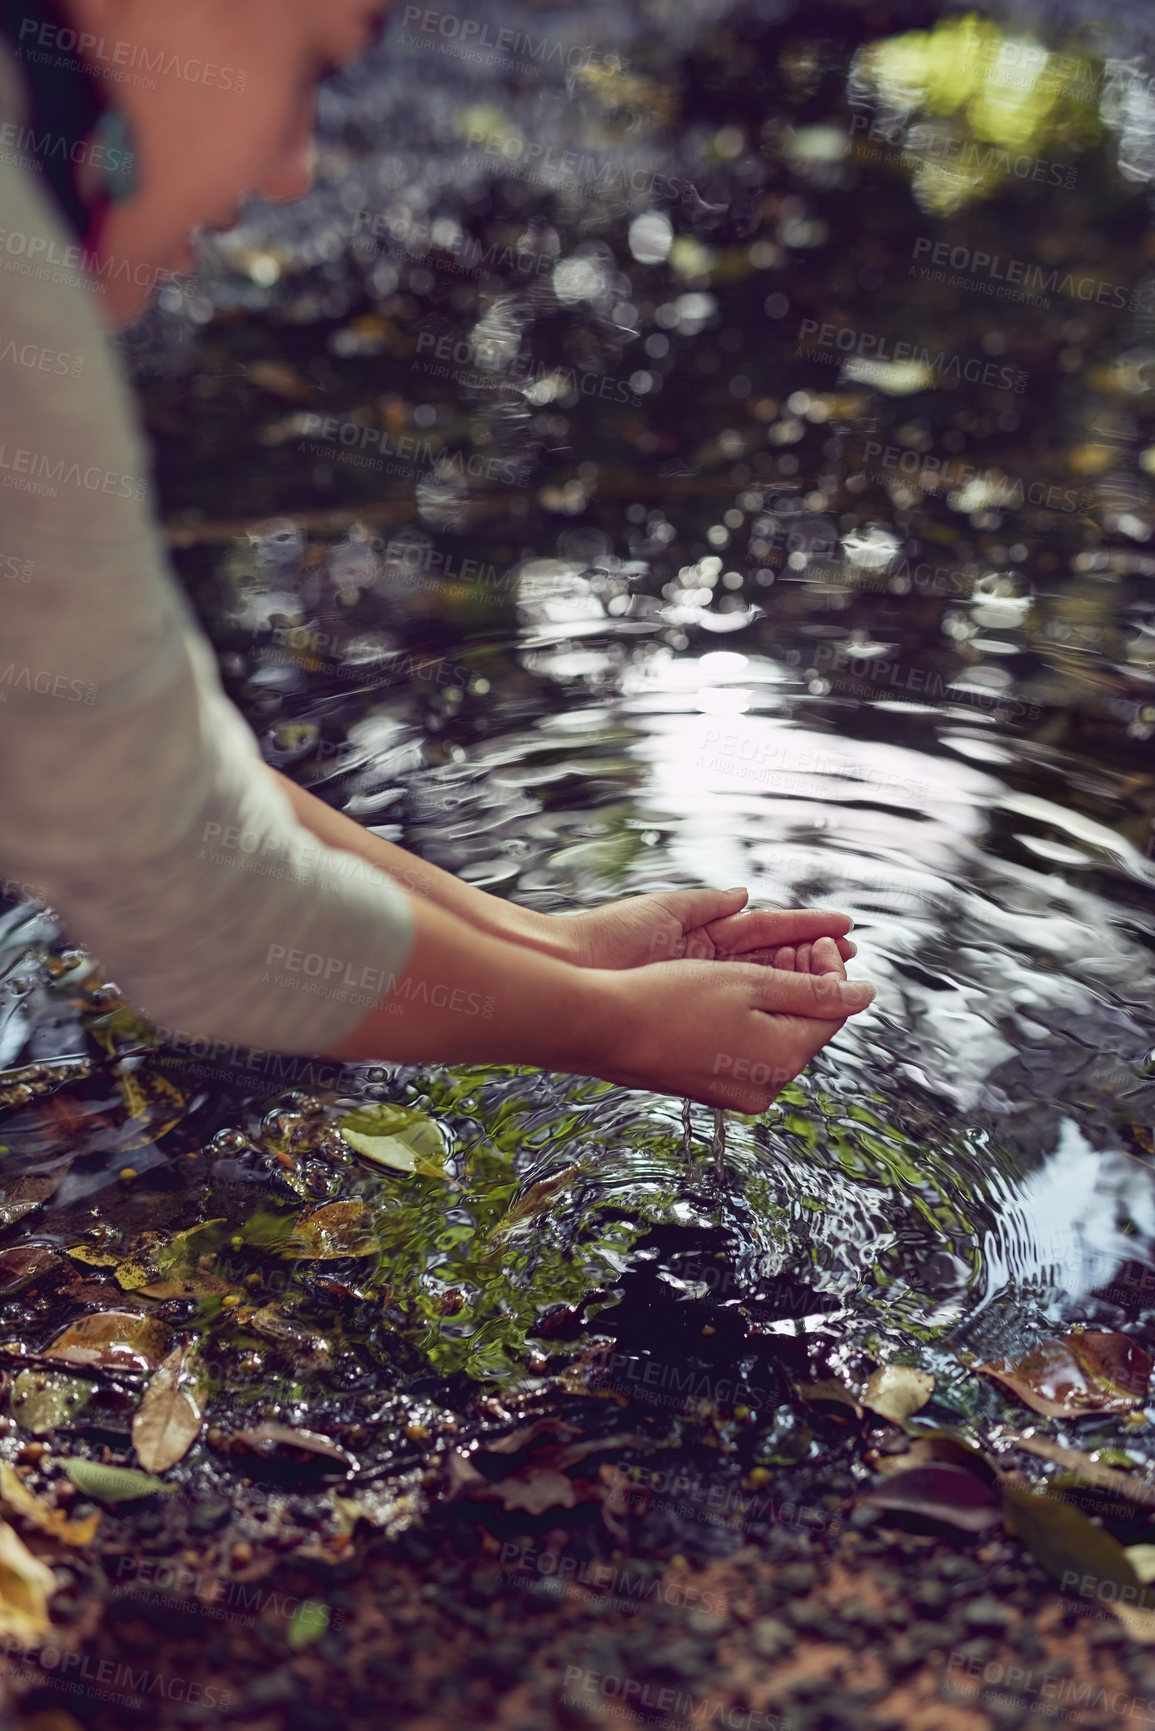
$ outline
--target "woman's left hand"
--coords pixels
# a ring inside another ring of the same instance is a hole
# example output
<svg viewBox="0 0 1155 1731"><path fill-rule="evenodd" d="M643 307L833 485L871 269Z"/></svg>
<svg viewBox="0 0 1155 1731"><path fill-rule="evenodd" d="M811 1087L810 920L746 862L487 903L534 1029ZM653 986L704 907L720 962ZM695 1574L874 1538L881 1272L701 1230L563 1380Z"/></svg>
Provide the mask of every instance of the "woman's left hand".
<svg viewBox="0 0 1155 1731"><path fill-rule="evenodd" d="M670 959L712 960L733 959L795 969L797 949L825 936L834 939L843 962L856 955L856 948L846 935L853 924L848 916L829 910L743 910L749 892L741 888L725 891L706 889L651 893L570 915L535 915L533 935L527 941L541 943L551 954L577 965L605 969L628 969Z"/></svg>

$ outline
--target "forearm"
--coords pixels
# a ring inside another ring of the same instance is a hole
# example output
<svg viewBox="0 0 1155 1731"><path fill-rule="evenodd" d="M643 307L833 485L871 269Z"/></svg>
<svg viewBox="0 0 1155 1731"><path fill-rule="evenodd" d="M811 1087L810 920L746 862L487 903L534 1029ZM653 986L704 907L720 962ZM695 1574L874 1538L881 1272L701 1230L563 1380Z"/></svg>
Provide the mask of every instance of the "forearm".
<svg viewBox="0 0 1155 1731"><path fill-rule="evenodd" d="M518 943L561 959L561 941L552 934L547 918L482 891L374 834L349 817L333 809L277 771L272 771L288 794L299 823L327 844L363 858L390 876L412 894L443 909L478 932Z"/></svg>
<svg viewBox="0 0 1155 1731"><path fill-rule="evenodd" d="M601 970L580 968L477 930L449 911L417 896L411 903L416 930L413 946L400 977L390 976L384 993L357 1028L327 1055L346 1060L392 1059L403 1062L526 1064L578 1074L598 1074L614 1044L621 995L614 976Z"/></svg>

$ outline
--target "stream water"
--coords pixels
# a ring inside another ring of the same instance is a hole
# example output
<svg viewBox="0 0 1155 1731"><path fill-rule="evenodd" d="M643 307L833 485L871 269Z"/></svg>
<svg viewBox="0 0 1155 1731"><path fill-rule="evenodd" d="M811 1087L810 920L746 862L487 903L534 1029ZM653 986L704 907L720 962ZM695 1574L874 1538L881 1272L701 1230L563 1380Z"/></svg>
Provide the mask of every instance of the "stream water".
<svg viewBox="0 0 1155 1731"><path fill-rule="evenodd" d="M386 836L493 892L551 911L667 886L746 883L754 902L845 908L877 998L759 1121L562 1076L358 1066L326 1073L163 1040L122 1010L36 907L13 900L2 929L8 1199L9 1323L30 1350L78 1306L144 1290L120 1273L200 1220L223 1222L203 1244L252 1303L238 1322L203 1285L155 1299L172 1325L203 1331L219 1407L343 1433L367 1482L404 1474L447 1432L617 1392L658 1447L690 1410L672 1366L699 1368L715 1412L743 1407L746 1463L818 1455L794 1386L897 1358L935 1373L930 1420L967 1424L996 1444L1012 1406L973 1366L1072 1324L1155 1333L1155 858L1154 289L1150 224L1155 98L1132 44L924 14L831 10L696 5L471 11L470 54L453 14L400 9L378 54L325 93L319 187L300 208L255 207L130 340L177 563L270 760ZM402 1102L434 1120L445 1174L378 1171L335 1141L334 1120L369 1101ZM372 1253L337 1237L318 1258L270 1228L311 1205L353 1199L372 1224ZM123 1433L130 1404L105 1387L75 1422ZM1114 1437L1112 1418L1072 1428L1081 1441Z"/></svg>

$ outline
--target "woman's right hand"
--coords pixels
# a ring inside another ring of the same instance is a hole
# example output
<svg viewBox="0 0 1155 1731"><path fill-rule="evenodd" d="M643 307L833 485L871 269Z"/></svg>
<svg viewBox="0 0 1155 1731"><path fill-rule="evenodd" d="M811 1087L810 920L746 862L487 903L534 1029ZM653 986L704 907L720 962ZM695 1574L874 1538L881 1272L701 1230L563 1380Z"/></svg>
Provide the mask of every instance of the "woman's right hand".
<svg viewBox="0 0 1155 1731"><path fill-rule="evenodd" d="M775 967L737 962L667 961L613 975L618 1010L607 1030L607 1050L593 1072L617 1084L688 1097L705 1104L753 1115L762 1112L842 1026L849 1015L863 1011L875 997L872 985L847 981L835 940L825 938L778 954Z"/></svg>

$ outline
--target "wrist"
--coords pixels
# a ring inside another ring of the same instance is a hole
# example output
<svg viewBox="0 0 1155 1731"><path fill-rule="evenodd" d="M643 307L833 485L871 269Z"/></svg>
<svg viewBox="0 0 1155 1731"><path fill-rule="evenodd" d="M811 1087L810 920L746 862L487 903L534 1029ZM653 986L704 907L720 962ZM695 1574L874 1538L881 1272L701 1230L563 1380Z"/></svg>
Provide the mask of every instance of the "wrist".
<svg viewBox="0 0 1155 1731"><path fill-rule="evenodd" d="M532 949L553 959L579 965L582 961L578 916L546 914L511 903L502 903L505 913L501 936L524 947Z"/></svg>
<svg viewBox="0 0 1155 1731"><path fill-rule="evenodd" d="M548 1067L567 1073L608 1078L621 1069L628 1035L632 1020L628 998L628 977L610 970L580 967L569 964L565 997L565 1015L558 1021L556 1061L551 1061Z"/></svg>

